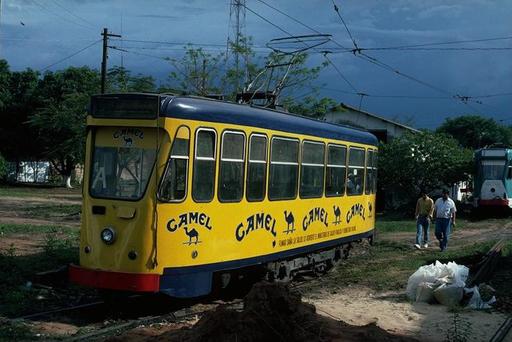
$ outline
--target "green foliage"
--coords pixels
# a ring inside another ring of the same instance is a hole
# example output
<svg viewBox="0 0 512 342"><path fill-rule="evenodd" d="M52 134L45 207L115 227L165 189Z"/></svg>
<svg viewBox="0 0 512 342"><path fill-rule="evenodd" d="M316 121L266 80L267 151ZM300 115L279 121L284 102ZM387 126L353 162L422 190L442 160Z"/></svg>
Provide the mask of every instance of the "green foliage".
<svg viewBox="0 0 512 342"><path fill-rule="evenodd" d="M241 37L241 44L230 42L232 50L240 52L238 67L232 60L226 60L226 55L222 53L214 55L207 52L201 48L195 48L190 45L185 46L185 55L179 59L168 59L175 69L169 76L172 86L180 88L182 92L204 96L210 94L225 94L229 100L234 100L237 93L251 85L250 91L271 91L277 89L285 94L289 95L302 88L312 89L312 83L318 76L321 70L326 67L326 63L313 67L307 66L308 57L307 53L300 53L293 56L280 54L272 52L263 59L256 59L252 46L252 37ZM321 116L327 106L332 103L328 99L316 100L311 97L303 103L304 108L297 106L297 111L312 113L316 116ZM284 65L272 68L266 68L270 65L285 64L292 61L291 67ZM287 105L293 105L293 101L290 97L286 101ZM225 70L220 69L221 64Z"/></svg>
<svg viewBox="0 0 512 342"><path fill-rule="evenodd" d="M97 72L86 67L77 68L71 67L63 71L54 72L47 72L39 83L37 91L37 100L40 104L35 112L30 118L30 125L38 130L40 143L44 146L43 157L51 162L61 176L69 177L77 164L84 160L85 138L86 110L91 95L99 91L99 76Z"/></svg>
<svg viewBox="0 0 512 342"><path fill-rule="evenodd" d="M15 323L6 319L4 323L0 318L0 340L1 342L5 341L6 342L19 341L36 340L37 338L31 331L29 327L22 323Z"/></svg>
<svg viewBox="0 0 512 342"><path fill-rule="evenodd" d="M107 74L107 78L108 82L107 87L108 91L116 93L123 92L154 92L156 89L154 77L141 75L140 74L133 76L130 71L123 67L115 66L109 70Z"/></svg>
<svg viewBox="0 0 512 342"><path fill-rule="evenodd" d="M302 102L295 102L292 98L288 97L283 101L283 105L289 112L318 119L323 119L326 113L327 113L338 104L336 101L330 98L323 98L319 99L315 97L311 96L307 96Z"/></svg>
<svg viewBox="0 0 512 342"><path fill-rule="evenodd" d="M48 309L48 304L70 299L63 298L65 290L55 293L47 289L36 288L32 286L35 273L52 270L70 263L76 263L78 255L78 235L66 235L51 233L46 236L46 242L41 253L25 255L19 255L14 245L10 250L3 252L0 251L0 304L0 315L16 316L36 311Z"/></svg>
<svg viewBox="0 0 512 342"><path fill-rule="evenodd" d="M459 312L455 311L453 314L452 324L450 328L449 328L447 332L445 341L450 342L465 342L470 340L472 331L472 323L463 317L461 316Z"/></svg>
<svg viewBox="0 0 512 342"><path fill-rule="evenodd" d="M410 201L414 200L421 190L429 192L444 186L449 186L457 182L467 180L471 171L473 156L472 151L460 147L455 139L442 134L426 132L419 133L408 133L401 137L394 139L390 142L381 146L379 157L379 179L384 188L393 189L402 193Z"/></svg>
<svg viewBox="0 0 512 342"><path fill-rule="evenodd" d="M493 144L503 144L507 146L512 146L512 128L498 124L493 118L486 118L476 115L467 115L454 118L448 118L437 130L437 132L447 134L452 136L458 141L460 145L467 148L476 149L484 147Z"/></svg>
<svg viewBox="0 0 512 342"><path fill-rule="evenodd" d="M0 181L4 179L7 175L7 163L5 159L3 157L1 153L0 154Z"/></svg>

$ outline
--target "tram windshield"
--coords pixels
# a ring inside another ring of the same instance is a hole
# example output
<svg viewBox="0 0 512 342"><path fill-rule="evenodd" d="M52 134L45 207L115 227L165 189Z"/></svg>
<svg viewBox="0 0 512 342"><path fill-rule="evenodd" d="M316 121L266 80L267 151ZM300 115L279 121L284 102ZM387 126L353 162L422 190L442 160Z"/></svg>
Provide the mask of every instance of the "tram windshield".
<svg viewBox="0 0 512 342"><path fill-rule="evenodd" d="M482 164L482 171L483 179L490 180L499 180L503 179L504 175L505 161L483 161Z"/></svg>
<svg viewBox="0 0 512 342"><path fill-rule="evenodd" d="M150 143L151 138L154 137L154 132L150 132L142 130L120 129L116 130L104 129L100 129L96 134L91 166L90 189L90 194L94 197L115 199L136 200L140 199L144 194L155 162L156 150L156 146ZM123 141L121 144L114 140L119 140Z"/></svg>

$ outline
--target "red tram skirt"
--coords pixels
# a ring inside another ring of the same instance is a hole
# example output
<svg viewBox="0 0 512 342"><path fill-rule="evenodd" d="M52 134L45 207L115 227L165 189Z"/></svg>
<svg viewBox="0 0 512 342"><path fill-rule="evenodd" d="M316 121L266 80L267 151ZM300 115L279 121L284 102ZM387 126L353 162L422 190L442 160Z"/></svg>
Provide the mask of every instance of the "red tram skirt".
<svg viewBox="0 0 512 342"><path fill-rule="evenodd" d="M85 286L96 288L111 289L115 290L139 292L159 292L159 282L160 276L157 274L131 273L105 271L89 269L71 264L69 267L69 280L74 283Z"/></svg>

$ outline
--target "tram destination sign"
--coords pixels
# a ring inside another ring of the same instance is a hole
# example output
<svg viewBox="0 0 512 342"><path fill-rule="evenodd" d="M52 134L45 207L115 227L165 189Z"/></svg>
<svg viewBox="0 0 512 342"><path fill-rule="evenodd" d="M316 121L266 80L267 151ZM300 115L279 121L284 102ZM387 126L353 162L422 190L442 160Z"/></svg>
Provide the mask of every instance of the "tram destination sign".
<svg viewBox="0 0 512 342"><path fill-rule="evenodd" d="M129 119L156 119L159 111L160 99L158 95L136 94L108 94L106 95L96 95L91 98L90 114L96 118Z"/></svg>

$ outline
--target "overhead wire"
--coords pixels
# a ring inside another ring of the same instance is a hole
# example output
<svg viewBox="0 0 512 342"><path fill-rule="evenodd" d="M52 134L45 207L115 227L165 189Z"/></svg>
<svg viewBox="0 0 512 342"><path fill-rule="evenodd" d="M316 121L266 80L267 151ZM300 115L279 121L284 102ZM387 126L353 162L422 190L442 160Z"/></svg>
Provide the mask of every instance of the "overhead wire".
<svg viewBox="0 0 512 342"><path fill-rule="evenodd" d="M80 20L84 23L92 28L95 28L95 25L89 21L80 16L77 15L62 5L56 0L52 0L53 3L57 6L65 11L74 17Z"/></svg>
<svg viewBox="0 0 512 342"><path fill-rule="evenodd" d="M99 39L75 52L51 64L39 70L42 72L58 64L71 58L88 49L103 40L101 39Z"/></svg>
<svg viewBox="0 0 512 342"><path fill-rule="evenodd" d="M82 24L75 21L71 20L60 14L51 10L47 7L43 5L37 0L30 0L31 2L35 4L46 12L55 16L67 22L81 27L90 30L96 30L90 26L86 26Z"/></svg>
<svg viewBox="0 0 512 342"><path fill-rule="evenodd" d="M272 22L266 18L256 12L245 5L244 6L245 8L252 13L264 21L268 23L282 32L293 38L293 37L296 37L289 32L278 25ZM328 58L326 53L322 53L324 57L328 62L336 71L342 78L353 90L357 91L357 90L354 86L343 74L340 69L336 67L332 61Z"/></svg>

